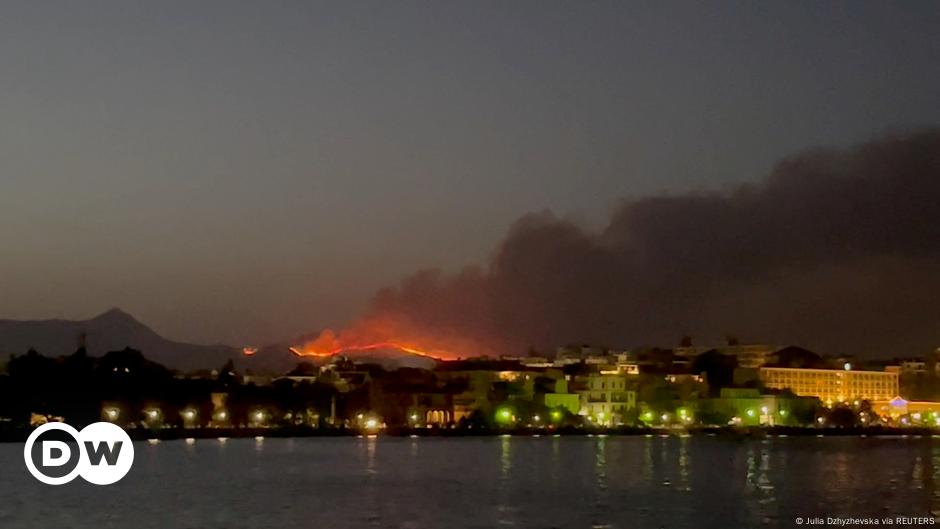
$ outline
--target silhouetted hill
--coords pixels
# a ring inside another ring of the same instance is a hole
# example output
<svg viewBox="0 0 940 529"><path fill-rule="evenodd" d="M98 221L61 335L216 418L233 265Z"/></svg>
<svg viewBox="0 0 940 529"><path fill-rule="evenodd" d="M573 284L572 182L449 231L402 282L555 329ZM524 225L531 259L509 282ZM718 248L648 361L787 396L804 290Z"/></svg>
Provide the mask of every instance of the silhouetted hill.
<svg viewBox="0 0 940 529"><path fill-rule="evenodd" d="M776 360L768 363L768 367L784 367L795 368L824 369L832 367L819 355L811 351L795 346L789 346L780 350L775 353Z"/></svg>
<svg viewBox="0 0 940 529"><path fill-rule="evenodd" d="M47 356L58 356L74 353L83 336L89 355L100 356L110 351L119 350L129 347L142 351L147 358L171 368L185 370L218 368L229 358L238 360L241 355L241 350L225 345L199 345L173 341L161 336L126 312L115 308L90 319L78 321L56 319L32 321L0 320L0 360L5 361L12 354L25 354L31 347Z"/></svg>

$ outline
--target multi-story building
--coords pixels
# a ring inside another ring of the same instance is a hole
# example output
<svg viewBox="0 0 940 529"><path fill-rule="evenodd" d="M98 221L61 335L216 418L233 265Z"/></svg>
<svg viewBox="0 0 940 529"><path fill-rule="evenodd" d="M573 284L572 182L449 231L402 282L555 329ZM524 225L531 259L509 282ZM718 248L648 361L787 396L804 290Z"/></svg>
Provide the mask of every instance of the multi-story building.
<svg viewBox="0 0 940 529"><path fill-rule="evenodd" d="M787 368L775 367L761 367L758 376L766 387L774 389L788 389L797 395L816 397L828 404L856 400L885 401L893 399L899 392L899 377L897 372L821 369Z"/></svg>
<svg viewBox="0 0 940 529"><path fill-rule="evenodd" d="M615 425L624 423L627 418L627 414L636 407L636 393L631 384L628 383L628 376L617 374L593 374L581 377L576 380L575 391L580 397L580 414L599 424L606 425Z"/></svg>

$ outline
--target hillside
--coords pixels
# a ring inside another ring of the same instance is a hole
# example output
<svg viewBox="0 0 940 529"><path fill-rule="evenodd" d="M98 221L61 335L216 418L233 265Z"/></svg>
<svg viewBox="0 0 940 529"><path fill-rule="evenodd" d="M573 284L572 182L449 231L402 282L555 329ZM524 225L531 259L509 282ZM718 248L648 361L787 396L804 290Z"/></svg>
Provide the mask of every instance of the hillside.
<svg viewBox="0 0 940 529"><path fill-rule="evenodd" d="M164 338L126 312L115 308L87 320L38 320L34 321L0 320L0 360L5 361L12 354L23 354L32 348L47 356L58 356L70 354L75 351L83 336L89 353L94 356L99 356L109 351L131 347L142 351L147 358L175 369L185 370L218 368L229 358L238 360L241 355L241 350L225 345L201 345L178 342Z"/></svg>

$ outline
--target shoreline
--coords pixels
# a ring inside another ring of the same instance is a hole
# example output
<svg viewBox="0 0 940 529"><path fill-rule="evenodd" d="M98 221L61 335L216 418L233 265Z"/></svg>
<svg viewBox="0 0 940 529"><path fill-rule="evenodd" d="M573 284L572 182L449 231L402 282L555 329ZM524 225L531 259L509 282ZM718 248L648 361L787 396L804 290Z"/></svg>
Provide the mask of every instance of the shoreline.
<svg viewBox="0 0 940 529"><path fill-rule="evenodd" d="M705 437L716 437L730 439L761 439L773 437L876 437L919 438L940 437L940 430L923 427L851 427L847 428L775 426L746 428L736 427L659 428L630 427L602 429L564 428L479 429L411 428L390 428L374 431L345 428L196 428L191 429L169 428L159 430L125 429L133 441L161 440L166 441L191 439L290 438L343 437L353 438L372 436L396 438L413 437L445 438L518 436L523 437L539 437L562 436L573 437L614 436ZM14 429L0 432L0 443L21 443L25 441L33 429Z"/></svg>

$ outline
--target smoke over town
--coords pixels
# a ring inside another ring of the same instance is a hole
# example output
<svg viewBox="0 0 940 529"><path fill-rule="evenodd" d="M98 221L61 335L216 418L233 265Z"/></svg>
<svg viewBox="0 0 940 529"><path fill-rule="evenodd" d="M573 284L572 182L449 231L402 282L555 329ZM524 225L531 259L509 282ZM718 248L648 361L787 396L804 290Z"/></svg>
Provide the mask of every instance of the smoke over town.
<svg viewBox="0 0 940 529"><path fill-rule="evenodd" d="M854 353L866 356L923 353L940 345L940 131L933 129L883 138L845 150L815 149L782 160L760 184L743 186L727 193L695 193L650 197L622 202L601 232L592 232L547 212L529 214L516 221L486 267L470 267L454 275L426 269L406 278L396 287L379 291L365 314L349 328L308 345L307 351L336 350L384 341L445 357L523 353L530 348L546 351L565 343L591 343L611 346L674 345L686 334L701 344L733 336L743 341L802 345L827 353Z"/></svg>

